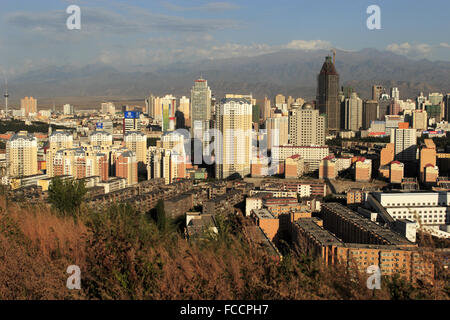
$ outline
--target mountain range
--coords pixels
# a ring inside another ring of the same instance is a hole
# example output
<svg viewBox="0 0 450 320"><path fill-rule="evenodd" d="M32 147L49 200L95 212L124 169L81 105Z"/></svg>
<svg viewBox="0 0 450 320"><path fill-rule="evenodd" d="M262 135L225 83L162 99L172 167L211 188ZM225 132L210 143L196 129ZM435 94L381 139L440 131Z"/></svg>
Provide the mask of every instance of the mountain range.
<svg viewBox="0 0 450 320"><path fill-rule="evenodd" d="M30 95L42 99L58 97L130 97L143 99L151 93L161 95L169 93L188 96L194 80L201 76L207 80L215 96L220 99L225 93L252 93L256 98L261 98L265 95L272 97L279 93L296 97L302 97L308 100L314 99L317 85L317 77L325 58L330 53L325 50L308 51L296 50L284 50L277 52L255 56L172 64L158 67L142 66L135 66L132 71L123 71L109 65L97 64L80 67L63 66L57 67L49 67L19 75L9 80L9 90L12 102L17 101L22 97ZM399 87L401 98L413 98L420 92L450 92L450 62L422 60L414 60L386 51L379 51L372 48L354 52L337 50L336 61L336 68L340 76L340 85L353 86L362 98L370 98L372 84L381 84L388 89L394 86Z"/></svg>

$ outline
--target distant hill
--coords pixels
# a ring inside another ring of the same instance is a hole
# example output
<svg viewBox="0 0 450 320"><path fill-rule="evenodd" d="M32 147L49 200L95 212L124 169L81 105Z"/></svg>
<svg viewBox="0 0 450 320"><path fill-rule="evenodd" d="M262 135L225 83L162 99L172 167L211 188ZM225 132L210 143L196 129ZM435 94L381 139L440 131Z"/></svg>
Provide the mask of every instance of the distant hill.
<svg viewBox="0 0 450 320"><path fill-rule="evenodd" d="M314 99L316 91L317 75L328 51L321 50L315 51L284 50L274 53L261 55L254 57L245 57L187 63L178 63L158 68L142 67L139 72L124 72L107 65L89 65L81 68L65 67L51 67L27 73L10 80L9 90L13 102L26 95L32 95L39 98L52 97L73 97L106 96L143 98L151 92L158 95L169 93L188 96L194 80L202 74L208 81L215 96L220 97L227 93L253 93L255 97L272 96L280 93ZM427 93L431 91L450 92L450 62L433 62L426 60L414 60L388 52L371 49L366 49L356 52L337 51L336 67L340 75L341 85L352 85L363 98L370 98L372 84L381 84L388 88L392 86L398 86L402 97L412 97L421 91Z"/></svg>

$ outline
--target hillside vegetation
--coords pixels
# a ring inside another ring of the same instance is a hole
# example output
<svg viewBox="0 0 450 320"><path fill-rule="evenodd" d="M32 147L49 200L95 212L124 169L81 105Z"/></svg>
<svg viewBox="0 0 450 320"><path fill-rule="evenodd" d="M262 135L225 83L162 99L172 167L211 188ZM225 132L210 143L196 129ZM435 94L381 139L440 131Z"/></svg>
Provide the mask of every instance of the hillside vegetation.
<svg viewBox="0 0 450 320"><path fill-rule="evenodd" d="M220 223L218 237L207 237L200 241L186 241L172 224L162 229L149 217L140 214L127 205L119 205L93 212L81 207L75 215L62 214L46 205L30 207L26 205L8 202L4 197L0 197L0 299L423 299L449 299L449 281L440 280L433 286L409 284L396 278L383 280L382 289L373 291L366 289L366 275L353 276L342 267L325 267L310 257L288 252L282 262L273 261L263 250L246 240L250 230L250 222L241 217L229 217ZM65 287L68 276L66 272L68 265L78 265L81 269L81 290L70 290Z"/></svg>

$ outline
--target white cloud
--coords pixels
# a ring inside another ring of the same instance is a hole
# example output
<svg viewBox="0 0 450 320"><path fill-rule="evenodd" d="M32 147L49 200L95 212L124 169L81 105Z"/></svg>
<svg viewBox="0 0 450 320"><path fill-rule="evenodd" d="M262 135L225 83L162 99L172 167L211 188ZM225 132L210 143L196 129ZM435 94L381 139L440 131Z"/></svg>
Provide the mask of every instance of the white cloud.
<svg viewBox="0 0 450 320"><path fill-rule="evenodd" d="M240 8L238 5L228 2L210 2L200 6L195 6L185 7L177 5L171 3L166 1L167 2L163 2L163 5L167 8L174 11L219 11L232 10Z"/></svg>
<svg viewBox="0 0 450 320"><path fill-rule="evenodd" d="M394 43L387 46L385 50L398 54L416 58L425 57L429 56L432 52L433 50L433 46L428 44L411 44L407 42L399 44Z"/></svg>
<svg viewBox="0 0 450 320"><path fill-rule="evenodd" d="M448 43L443 42L438 45L442 48L450 48L450 44Z"/></svg>
<svg viewBox="0 0 450 320"><path fill-rule="evenodd" d="M322 40L292 40L292 41L288 43L285 47L289 49L310 50L319 50L328 49L332 48L332 44L330 42Z"/></svg>

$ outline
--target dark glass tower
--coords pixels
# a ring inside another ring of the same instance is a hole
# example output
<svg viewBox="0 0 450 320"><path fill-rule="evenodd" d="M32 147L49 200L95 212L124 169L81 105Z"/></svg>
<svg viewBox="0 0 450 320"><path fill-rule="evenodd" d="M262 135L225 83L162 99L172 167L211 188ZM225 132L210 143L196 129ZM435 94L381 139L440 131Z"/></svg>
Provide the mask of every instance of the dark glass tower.
<svg viewBox="0 0 450 320"><path fill-rule="evenodd" d="M340 101L338 100L339 90L339 75L336 70L331 56L327 56L318 77L317 107L321 114L326 114L327 118L327 129L331 131L339 131L341 128L341 118Z"/></svg>

